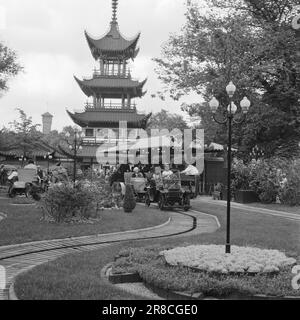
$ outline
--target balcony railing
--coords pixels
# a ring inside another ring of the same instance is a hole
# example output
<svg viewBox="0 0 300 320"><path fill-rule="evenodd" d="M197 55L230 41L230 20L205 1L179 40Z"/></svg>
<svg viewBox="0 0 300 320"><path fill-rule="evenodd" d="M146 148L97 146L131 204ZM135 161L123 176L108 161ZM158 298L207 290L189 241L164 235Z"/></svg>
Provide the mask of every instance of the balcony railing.
<svg viewBox="0 0 300 320"><path fill-rule="evenodd" d="M83 144L86 145L100 145L104 143L112 143L114 144L120 140L118 138L114 139L111 139L98 137L93 136L95 137L83 137L82 140ZM130 143L135 142L136 142L136 139L129 139L129 138L125 140Z"/></svg>
<svg viewBox="0 0 300 320"><path fill-rule="evenodd" d="M100 107L101 106L96 107L93 103L86 103L85 106L85 111L98 111L99 109L104 110L102 109L113 110L129 110L136 111L136 104L134 103L130 104L130 106L129 107L126 103L124 106L120 103L106 103Z"/></svg>
<svg viewBox="0 0 300 320"><path fill-rule="evenodd" d="M127 70L125 74L121 71L119 74L118 70L112 71L104 71L102 74L100 70L94 70L93 75L94 78L103 77L109 77L126 78L131 78L131 74L130 70Z"/></svg>
<svg viewBox="0 0 300 320"><path fill-rule="evenodd" d="M101 72L100 70L94 70L92 77L83 77L84 80L89 80L99 78L108 78L106 77L112 78L116 78L127 79L136 80L137 82L137 79L133 79L131 76L130 70L126 71L125 75L123 72L118 73L118 71L113 71L115 72L110 71L106 71L102 73Z"/></svg>

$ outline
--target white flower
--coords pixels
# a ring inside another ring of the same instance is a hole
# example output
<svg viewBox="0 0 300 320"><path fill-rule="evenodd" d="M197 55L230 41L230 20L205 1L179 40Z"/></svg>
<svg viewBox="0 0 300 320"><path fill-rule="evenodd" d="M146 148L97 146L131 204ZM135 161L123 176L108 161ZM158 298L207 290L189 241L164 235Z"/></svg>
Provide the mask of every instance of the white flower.
<svg viewBox="0 0 300 320"><path fill-rule="evenodd" d="M181 265L189 267L197 268L202 271L225 273L231 272L234 273L251 272L256 273L263 272L268 273L273 272L277 272L284 267L295 264L296 260L292 258L287 258L284 253L280 252L277 250L269 250L250 247L244 247L232 246L232 254L224 254L224 246L216 245L193 245L186 247L178 247L171 250L166 250L159 253L163 255L168 264L173 265Z"/></svg>

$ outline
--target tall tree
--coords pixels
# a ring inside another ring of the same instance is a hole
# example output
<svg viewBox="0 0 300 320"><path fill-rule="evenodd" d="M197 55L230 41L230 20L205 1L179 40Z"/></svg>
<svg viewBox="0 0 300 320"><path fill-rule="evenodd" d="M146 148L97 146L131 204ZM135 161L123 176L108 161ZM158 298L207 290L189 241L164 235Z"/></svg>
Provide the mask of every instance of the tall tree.
<svg viewBox="0 0 300 320"><path fill-rule="evenodd" d="M239 101L246 95L253 102L245 125L235 127L234 142L246 150L250 151L254 145L258 144L265 149L266 154L271 155L277 152L290 156L297 150L300 133L300 128L299 88L297 83L295 34L290 25L293 5L296 5L297 0L270 0L266 1L248 0L221 1L217 0L207 0L212 12L204 15L202 11L196 4L189 2L186 15L186 24L180 34L171 36L169 40L163 47L162 58L155 60L158 66L157 70L159 77L166 85L166 91L175 99L191 91L201 94L207 102L214 94L223 106L221 113L227 108L228 100L225 90L226 86L231 79L235 83L238 89L235 99ZM197 115L202 117L202 124L206 131L210 130L210 138L223 143L225 136L225 127L214 130L215 126L210 118L207 104L199 105L185 105L183 109L191 115Z"/></svg>
<svg viewBox="0 0 300 320"><path fill-rule="evenodd" d="M41 125L37 124L33 124L32 117L27 116L27 115L22 109L18 108L19 116L19 120L15 120L11 123L11 128L14 133L15 145L15 149L19 149L22 152L23 156L27 158L31 156L33 151L40 147L40 142L42 138L42 133L36 129Z"/></svg>
<svg viewBox="0 0 300 320"><path fill-rule="evenodd" d="M4 152L13 150L14 148L15 150L16 141L15 134L8 129L4 127L4 128L0 130L0 151Z"/></svg>
<svg viewBox="0 0 300 320"><path fill-rule="evenodd" d="M152 115L149 121L147 128L150 133L151 128L152 129L166 129L170 131L170 132L174 129L180 129L182 132L189 127L187 123L181 115L174 113L173 114L164 109L161 110L161 111Z"/></svg>
<svg viewBox="0 0 300 320"><path fill-rule="evenodd" d="M15 52L0 42L0 92L8 89L8 80L13 76L17 75L22 69L20 65L17 61L17 57Z"/></svg>

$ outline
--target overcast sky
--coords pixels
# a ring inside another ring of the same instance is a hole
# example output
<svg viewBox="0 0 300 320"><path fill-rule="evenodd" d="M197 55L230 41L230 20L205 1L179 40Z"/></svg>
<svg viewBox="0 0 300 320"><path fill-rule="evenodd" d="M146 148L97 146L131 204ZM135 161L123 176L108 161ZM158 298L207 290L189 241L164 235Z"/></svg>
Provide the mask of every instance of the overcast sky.
<svg viewBox="0 0 300 320"><path fill-rule="evenodd" d="M73 124L71 120L66 113L66 108L71 111L81 109L87 99L73 79L73 75L80 77L91 75L93 68L97 65L91 54L84 36L84 30L97 39L107 32L111 18L111 0L0 0L0 40L10 47L17 51L21 63L24 67L24 73L18 76L9 83L10 89L0 100L0 126L6 125L17 116L16 107L24 109L27 114L32 116L36 123L41 123L41 114L48 111L54 115L53 129L60 129L64 126ZM118 13L118 20L121 33L126 37L130 38L141 32L141 38L139 42L140 52L135 61L132 75L142 80L148 76L148 81L145 88L148 92L146 96L137 100L139 111L156 112L164 108L171 111L180 113L180 104L197 97L184 97L177 103L170 99L164 102L157 98L153 99L151 95L161 88L161 84L157 79L154 70L155 65L151 59L160 56L161 46L168 38L170 34L180 31L185 21L185 6L186 0L119 0Z"/></svg>

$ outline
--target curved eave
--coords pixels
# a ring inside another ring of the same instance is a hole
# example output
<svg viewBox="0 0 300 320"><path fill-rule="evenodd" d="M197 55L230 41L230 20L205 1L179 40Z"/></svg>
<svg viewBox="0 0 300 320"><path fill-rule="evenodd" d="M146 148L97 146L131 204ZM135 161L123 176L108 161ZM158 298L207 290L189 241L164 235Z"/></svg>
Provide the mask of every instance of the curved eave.
<svg viewBox="0 0 300 320"><path fill-rule="evenodd" d="M73 122L81 127L100 127L105 126L110 127L114 127L120 123L117 121L107 121L103 120L103 121L98 120L92 121L94 120L85 121L79 118L81 117L76 114L78 113L72 113L68 110L66 110ZM128 128L141 128L145 129L150 118L152 114L151 112L150 114L146 115L139 120L128 122Z"/></svg>
<svg viewBox="0 0 300 320"><path fill-rule="evenodd" d="M148 79L147 77L144 81L140 82L139 86L139 90L140 88L142 90Z"/></svg>
<svg viewBox="0 0 300 320"><path fill-rule="evenodd" d="M99 59L101 56L118 55L122 55L128 58L130 58L134 59L137 55L139 51L139 49L135 50L140 37L141 33L138 33L134 38L134 39L129 41L125 39L120 35L120 38L124 41L128 42L128 45L124 48L120 50L107 49L100 46L99 45L99 41L103 40L106 36L103 37L99 39L95 39L90 36L86 30L84 33L90 49L93 56L95 60Z"/></svg>
<svg viewBox="0 0 300 320"><path fill-rule="evenodd" d="M96 51L98 50L95 50L96 48L94 44L94 40L89 36L86 30L85 29L84 33L88 44L92 54L95 60L97 60L98 56L97 58Z"/></svg>
<svg viewBox="0 0 300 320"><path fill-rule="evenodd" d="M66 110L68 114L74 123L82 127L86 127L88 124L87 122L83 121L76 116L77 115L70 112L71 111Z"/></svg>
<svg viewBox="0 0 300 320"><path fill-rule="evenodd" d="M87 97L89 97L93 96L96 91L97 93L97 88L98 90L102 87L92 86L79 79L74 75L74 78L83 92ZM128 90L132 90L136 95L136 96L140 97L144 96L147 91L143 91L143 88L146 82L147 82L147 77L144 81L137 83L137 84L134 88L133 86L131 87L123 86L125 87L120 86L120 88L124 88ZM102 88L102 90L106 89L108 88Z"/></svg>
<svg viewBox="0 0 300 320"><path fill-rule="evenodd" d="M75 81L76 81L83 92L83 93L89 97L93 95L93 91L87 86L84 83L84 82L79 79L75 76L74 77Z"/></svg>
<svg viewBox="0 0 300 320"><path fill-rule="evenodd" d="M133 60L136 58L140 51L140 48L139 48L135 50L134 55L132 59Z"/></svg>

